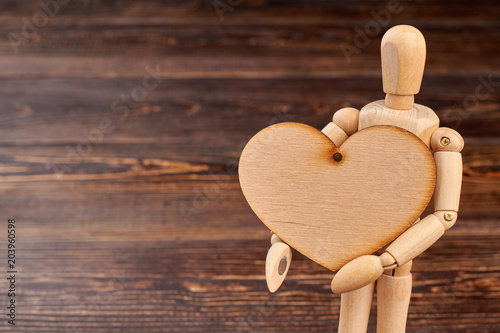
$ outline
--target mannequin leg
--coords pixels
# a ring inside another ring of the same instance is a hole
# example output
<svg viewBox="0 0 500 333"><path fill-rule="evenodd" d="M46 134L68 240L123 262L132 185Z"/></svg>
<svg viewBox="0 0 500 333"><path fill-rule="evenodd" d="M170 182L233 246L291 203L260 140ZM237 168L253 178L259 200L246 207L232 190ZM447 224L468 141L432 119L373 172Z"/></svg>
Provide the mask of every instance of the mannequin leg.
<svg viewBox="0 0 500 333"><path fill-rule="evenodd" d="M374 290L375 282L359 289L348 293L341 294L341 302L339 326L338 333L366 333Z"/></svg>
<svg viewBox="0 0 500 333"><path fill-rule="evenodd" d="M410 272L412 261L393 270L387 270L377 281L377 333L404 333L406 329L406 324L409 304L411 296L412 284L412 276Z"/></svg>

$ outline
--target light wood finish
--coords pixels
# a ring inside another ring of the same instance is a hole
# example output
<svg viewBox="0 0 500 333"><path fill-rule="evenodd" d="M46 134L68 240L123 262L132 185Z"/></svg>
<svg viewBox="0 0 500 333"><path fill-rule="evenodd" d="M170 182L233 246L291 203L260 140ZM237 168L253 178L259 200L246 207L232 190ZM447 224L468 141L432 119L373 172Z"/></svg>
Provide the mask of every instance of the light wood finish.
<svg viewBox="0 0 500 333"><path fill-rule="evenodd" d="M398 266L401 266L419 255L429 247L444 234L445 229L437 217L433 215L429 215L419 222L411 227L395 240L392 244L387 247L386 252L388 252L394 257L398 264Z"/></svg>
<svg viewBox="0 0 500 333"><path fill-rule="evenodd" d="M411 259L410 261L399 267L394 267L391 269L384 269L384 273L385 275L396 276L404 276L410 273L412 266L413 261ZM388 254L386 251L383 255Z"/></svg>
<svg viewBox="0 0 500 333"><path fill-rule="evenodd" d="M381 99L380 50L374 45L383 33L347 63L337 43L354 41L353 23L362 30L373 19L367 6L345 1L279 1L245 1L225 14L221 24L211 1L70 1L15 54L6 36L11 31L17 34L40 9L39 0L1 1L4 38L0 68L2 74L0 150L2 177L0 209L4 218L12 213L24 228L20 233L19 325L10 329L2 322L3 331L30 333L205 333L209 332L336 333L341 297L332 295L325 277L334 274L295 253L284 286L293 278L287 292L271 296L263 280L265 255L269 247L269 232L248 207L235 174L224 167L242 152L237 145L270 123L275 106L287 106L283 120L310 122L320 129L330 121L333 111L348 105L361 107L369 101ZM474 93L479 78L492 73L494 82L500 81L500 1L438 2L426 1L399 1L404 11L390 16L393 23L406 21L424 29L428 50L435 50L426 65L423 87L415 102L428 101L448 120L446 126L457 128L467 141L463 152L464 174L459 222L414 263L415 286L408 322L408 333L459 333L500 331L500 170L494 166L500 164L500 87L457 124L460 108L453 107ZM66 144L75 148L83 129L91 130L105 116L112 119L117 128L61 182L52 175L46 164L64 159ZM172 72L123 122L110 111L110 103L142 82L147 64ZM194 206L197 210L186 224L178 205ZM205 204L205 190L216 184L222 189ZM374 13L398 3L372 1ZM370 332L375 332L375 307L370 318ZM479 93L488 93L483 85ZM2 247L6 230L2 229Z"/></svg>
<svg viewBox="0 0 500 333"><path fill-rule="evenodd" d="M394 268L396 264L396 260L394 259L390 253L384 252L380 257L380 262L384 269L389 269Z"/></svg>
<svg viewBox="0 0 500 333"><path fill-rule="evenodd" d="M266 280L269 291L273 293L280 287L286 276L290 266L292 258L292 252L290 247L286 244L282 242L277 242L271 246L267 254L266 261Z"/></svg>
<svg viewBox="0 0 500 333"><path fill-rule="evenodd" d="M332 118L332 122L336 124L349 136L353 134L358 131L359 114L359 110L351 107L346 107L348 108L343 108L335 112Z"/></svg>
<svg viewBox="0 0 500 333"><path fill-rule="evenodd" d="M412 288L412 274L407 274L404 276L392 276L383 274L377 282L377 333L404 333L405 331L408 311Z"/></svg>
<svg viewBox="0 0 500 333"><path fill-rule="evenodd" d="M435 210L447 210L458 211L462 184L462 155L457 152L442 151L434 153L434 157L436 165L436 173L437 177L436 182L436 186L434 196L434 204Z"/></svg>
<svg viewBox="0 0 500 333"><path fill-rule="evenodd" d="M384 270L382 266L380 258L378 256L370 255L364 255L353 260L341 268L334 277L331 284L331 288L334 293L340 294L349 292L363 287L375 281L383 274Z"/></svg>
<svg viewBox="0 0 500 333"><path fill-rule="evenodd" d="M321 132L325 134L336 146L340 146L348 137L348 135L336 124L332 122L330 122L323 128Z"/></svg>
<svg viewBox="0 0 500 333"><path fill-rule="evenodd" d="M403 276L409 275L413 264L413 260L410 260L410 261L399 267L396 267L394 270L393 274L391 274L389 275L396 276L400 277Z"/></svg>
<svg viewBox="0 0 500 333"><path fill-rule="evenodd" d="M432 214L434 215L438 218L445 228L445 230L447 230L451 228L456 222L458 217L458 213L454 211L437 211Z"/></svg>
<svg viewBox="0 0 500 333"><path fill-rule="evenodd" d="M359 117L359 130L372 126L381 125L390 125L400 127L409 131L418 137L429 147L430 145L430 139L435 130L439 127L439 119L432 109L422 105L416 104L413 105L412 109L404 111L388 108L385 104L385 100L379 100L368 104L361 109Z"/></svg>
<svg viewBox="0 0 500 333"><path fill-rule="evenodd" d="M341 295L341 301L338 333L366 333L368 324L369 317L375 284L375 281L361 288Z"/></svg>
<svg viewBox="0 0 500 333"><path fill-rule="evenodd" d="M410 110L413 108L414 100L414 95L400 95L386 94L385 101L385 106L392 109L399 110Z"/></svg>
<svg viewBox="0 0 500 333"><path fill-rule="evenodd" d="M270 241L271 243L271 245L273 245L277 242L283 241L276 235L276 234L272 233Z"/></svg>
<svg viewBox="0 0 500 333"><path fill-rule="evenodd" d="M435 164L429 149L414 135L397 127L387 126L372 127L358 132L351 136L340 148L336 148L326 136L315 129L306 125L294 123L281 123L262 130L249 141L241 155L239 170L240 183L247 201L260 219L285 242L311 259L332 270L336 270L353 259L376 251L396 238L414 222L426 206L433 192L435 179ZM335 162L332 157L336 153L341 153L344 158L339 162ZM409 156L419 167L415 169L407 166Z"/></svg>
<svg viewBox="0 0 500 333"><path fill-rule="evenodd" d="M436 152L440 151L444 151L461 152L464 146L464 140L460 134L456 131L450 128L442 127L434 131L431 137L431 149Z"/></svg>
<svg viewBox="0 0 500 333"><path fill-rule="evenodd" d="M381 42L382 73L383 79L383 89L385 93L397 95L413 95L419 92L425 66L426 50L425 40L421 32L414 27L407 25L398 25L388 30L384 35Z"/></svg>

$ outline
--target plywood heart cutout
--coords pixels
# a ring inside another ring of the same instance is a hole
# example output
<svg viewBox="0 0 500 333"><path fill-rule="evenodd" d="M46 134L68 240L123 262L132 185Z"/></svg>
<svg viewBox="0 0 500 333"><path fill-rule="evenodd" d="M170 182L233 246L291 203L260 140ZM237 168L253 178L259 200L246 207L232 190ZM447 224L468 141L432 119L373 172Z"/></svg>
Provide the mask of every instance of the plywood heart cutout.
<svg viewBox="0 0 500 333"><path fill-rule="evenodd" d="M370 254L386 245L407 229L420 215L428 204L434 190L436 174L434 160L428 148L418 137L401 128L389 126L375 126L364 129L351 136L338 148L321 132L309 126L296 123L281 123L262 130L249 141L241 155L239 169L240 184L248 203L263 223L289 245L316 262L332 270L337 270L351 260L365 254Z"/></svg>

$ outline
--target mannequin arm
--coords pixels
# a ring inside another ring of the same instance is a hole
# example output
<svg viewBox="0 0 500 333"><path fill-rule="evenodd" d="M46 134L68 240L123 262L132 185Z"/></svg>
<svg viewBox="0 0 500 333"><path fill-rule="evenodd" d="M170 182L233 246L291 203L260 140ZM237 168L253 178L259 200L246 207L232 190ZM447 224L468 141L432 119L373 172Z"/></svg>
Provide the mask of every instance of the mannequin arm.
<svg viewBox="0 0 500 333"><path fill-rule="evenodd" d="M376 280L382 273L384 269L390 269L396 266L402 266L422 253L439 239L456 222L459 205L460 192L462 179L462 161L460 152L463 147L463 138L455 131L448 128L438 128L431 137L431 148L435 151L434 155L436 166L436 186L434 196L435 213L426 217L409 228L388 246L385 253L376 260L377 256L363 256L354 260L347 264L337 273L332 282L332 290L336 293L343 293L358 289ZM351 272L364 272L353 279Z"/></svg>
<svg viewBox="0 0 500 333"><path fill-rule="evenodd" d="M338 147L351 135L355 133L358 129L359 115L359 110L349 107L338 110L333 116L332 121L323 128L322 133L329 137L332 142Z"/></svg>
<svg viewBox="0 0 500 333"><path fill-rule="evenodd" d="M434 155L436 166L436 186L434 196L435 213L430 215L411 227L394 241L386 250L395 260L398 266L401 266L422 253L443 235L445 231L452 227L456 221L458 212L462 178L462 164L461 151L463 147L463 138L455 131L448 128L440 128L433 133L431 140L431 148L435 151Z"/></svg>

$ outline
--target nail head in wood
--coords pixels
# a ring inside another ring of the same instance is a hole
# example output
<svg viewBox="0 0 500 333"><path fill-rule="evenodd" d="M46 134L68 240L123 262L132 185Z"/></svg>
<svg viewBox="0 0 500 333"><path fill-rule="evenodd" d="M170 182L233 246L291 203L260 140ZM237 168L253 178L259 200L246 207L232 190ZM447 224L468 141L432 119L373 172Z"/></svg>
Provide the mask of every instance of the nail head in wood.
<svg viewBox="0 0 500 333"><path fill-rule="evenodd" d="M453 214L450 212L445 212L444 215L444 219L449 222L453 220Z"/></svg>
<svg viewBox="0 0 500 333"><path fill-rule="evenodd" d="M446 230L450 229L456 222L457 221L458 213L454 211L435 211L433 215L437 217Z"/></svg>
<svg viewBox="0 0 500 333"><path fill-rule="evenodd" d="M444 146L448 146L450 143L450 139L447 137L442 137L440 141L441 145Z"/></svg>
<svg viewBox="0 0 500 333"><path fill-rule="evenodd" d="M435 130L431 137L431 148L436 152L442 151L461 152L464 146L464 141L461 135L456 131L450 128L442 127Z"/></svg>

